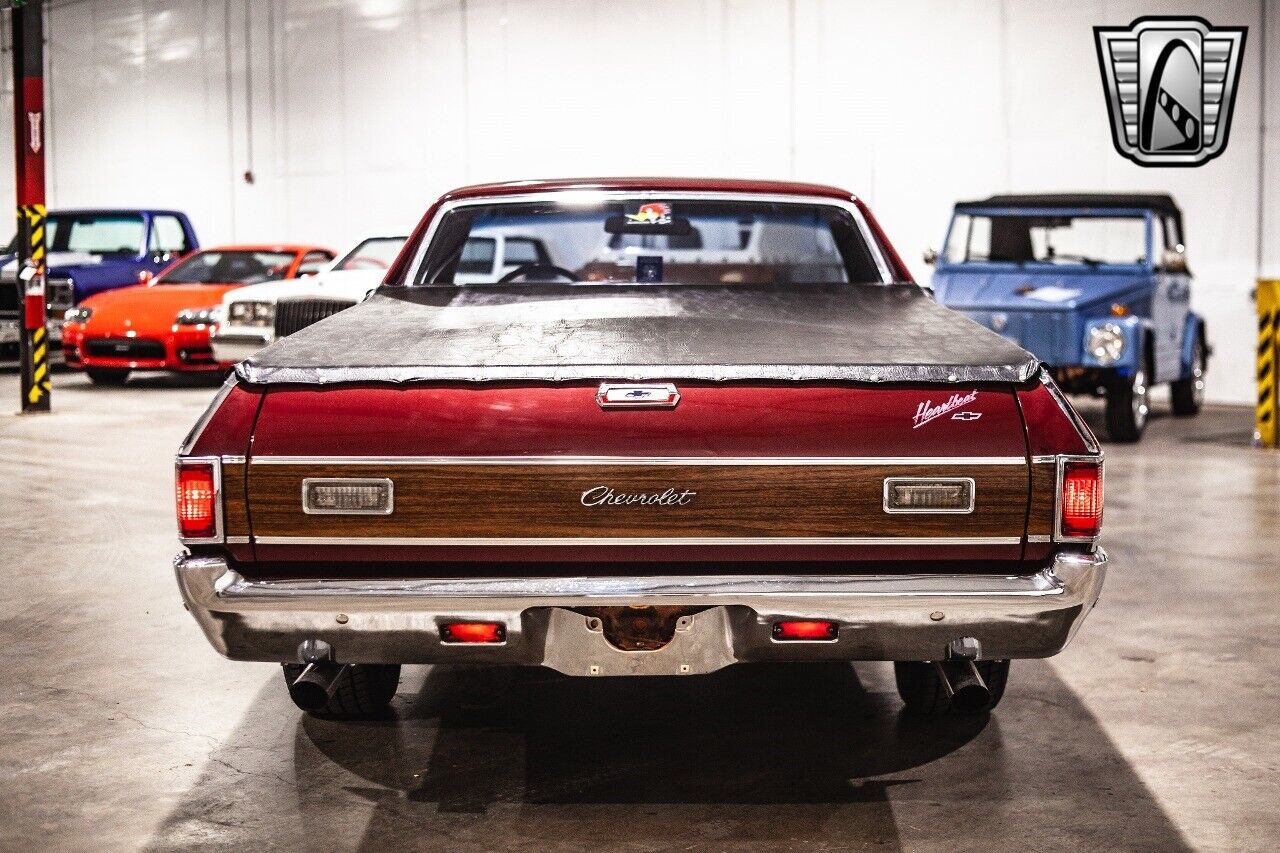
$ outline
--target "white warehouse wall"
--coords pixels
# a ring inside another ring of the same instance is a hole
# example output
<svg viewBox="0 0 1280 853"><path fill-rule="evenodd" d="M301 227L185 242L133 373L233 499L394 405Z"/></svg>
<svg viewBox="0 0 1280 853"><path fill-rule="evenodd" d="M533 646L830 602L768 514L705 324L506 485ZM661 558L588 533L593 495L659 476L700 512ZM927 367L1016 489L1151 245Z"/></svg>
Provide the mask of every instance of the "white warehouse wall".
<svg viewBox="0 0 1280 853"><path fill-rule="evenodd" d="M1184 2L1054 2L1047 0L398 0L52 0L48 18L50 205L168 205L190 211L204 241L312 239L339 247L374 229L408 229L436 194L458 184L499 179L607 174L664 174L799 178L843 185L867 199L920 279L928 276L920 251L939 242L953 201L1001 191L1151 189L1172 191L1185 210L1197 308L1207 316L1217 352L1209 389L1212 399L1252 400L1252 289L1258 271L1280 276L1280 164L1261 174L1264 137L1272 164L1280 162L1280 5L1272 2L1263 39L1264 0L1213 3L1211 21L1250 27L1229 149L1221 158L1197 169L1143 169L1121 158L1112 148L1093 45L1093 25L1123 25L1144 14L1206 14L1203 4ZM1261 133L1261 44L1270 56L1267 132ZM12 140L3 138L0 156L11 156Z"/></svg>

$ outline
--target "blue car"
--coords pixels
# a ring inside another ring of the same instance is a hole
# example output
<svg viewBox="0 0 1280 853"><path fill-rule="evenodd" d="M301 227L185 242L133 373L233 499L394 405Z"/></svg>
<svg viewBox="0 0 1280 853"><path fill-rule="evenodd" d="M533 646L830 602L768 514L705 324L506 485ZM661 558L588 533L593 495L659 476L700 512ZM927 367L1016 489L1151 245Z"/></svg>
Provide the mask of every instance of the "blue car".
<svg viewBox="0 0 1280 853"><path fill-rule="evenodd" d="M925 258L937 264L932 282L938 300L1014 341L1041 359L1065 392L1105 396L1107 429L1114 441L1138 441L1148 420L1150 387L1169 382L1175 415L1195 415L1203 405L1205 373L1210 352L1204 319L1190 309L1191 276L1186 260L1182 214L1171 196L1163 194L1040 194L1002 195L956 204L941 255Z"/></svg>
<svg viewBox="0 0 1280 853"><path fill-rule="evenodd" d="M140 280L160 272L173 261L199 247L197 236L187 216L179 211L131 208L59 210L48 212L45 227L48 329L55 344L60 338L64 313L87 297L103 291L138 284ZM15 256L17 236L0 255L0 359L16 356L21 302L17 285Z"/></svg>

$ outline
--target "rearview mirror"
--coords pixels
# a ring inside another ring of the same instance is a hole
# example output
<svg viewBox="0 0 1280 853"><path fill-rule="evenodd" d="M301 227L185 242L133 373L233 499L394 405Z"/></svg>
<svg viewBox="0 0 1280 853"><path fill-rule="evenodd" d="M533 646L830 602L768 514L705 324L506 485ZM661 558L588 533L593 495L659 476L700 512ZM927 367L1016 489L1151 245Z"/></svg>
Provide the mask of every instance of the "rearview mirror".
<svg viewBox="0 0 1280 853"><path fill-rule="evenodd" d="M926 265L935 265L938 259L938 252L932 248L927 248L923 254L923 260Z"/></svg>
<svg viewBox="0 0 1280 853"><path fill-rule="evenodd" d="M1166 272L1175 273L1184 273L1188 271L1188 267L1186 257L1184 253L1174 250L1168 249L1163 252L1161 264L1161 268Z"/></svg>

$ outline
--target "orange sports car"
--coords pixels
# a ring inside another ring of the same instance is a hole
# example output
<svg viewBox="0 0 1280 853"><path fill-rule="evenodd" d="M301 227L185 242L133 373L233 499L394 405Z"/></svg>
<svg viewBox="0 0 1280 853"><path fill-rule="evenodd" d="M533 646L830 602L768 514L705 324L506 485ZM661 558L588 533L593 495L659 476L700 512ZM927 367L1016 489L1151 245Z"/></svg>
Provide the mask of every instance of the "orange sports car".
<svg viewBox="0 0 1280 853"><path fill-rule="evenodd" d="M93 383L122 385L132 370L210 371L225 369L232 365L214 360L209 337L224 293L237 287L300 277L318 272L332 261L336 254L327 248L306 245L236 245L203 249L177 261L155 277L136 285L97 294L66 313L62 342L64 358L68 366L84 369Z"/></svg>

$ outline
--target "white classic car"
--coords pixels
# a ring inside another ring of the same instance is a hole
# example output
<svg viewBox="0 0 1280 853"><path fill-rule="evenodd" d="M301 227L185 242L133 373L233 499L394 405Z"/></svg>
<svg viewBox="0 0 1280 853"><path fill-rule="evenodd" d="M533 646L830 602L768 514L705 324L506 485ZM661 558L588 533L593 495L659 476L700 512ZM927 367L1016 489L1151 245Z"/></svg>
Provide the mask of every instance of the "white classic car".
<svg viewBox="0 0 1280 853"><path fill-rule="evenodd" d="M225 295L220 312L221 322L211 336L214 359L225 362L238 362L252 355L275 340L307 324L289 323L282 329L277 316L280 303L297 304L323 303L323 311L310 322L360 302L381 283L386 270L395 259L408 236L378 236L366 238L317 274L287 281L267 283L240 288Z"/></svg>

